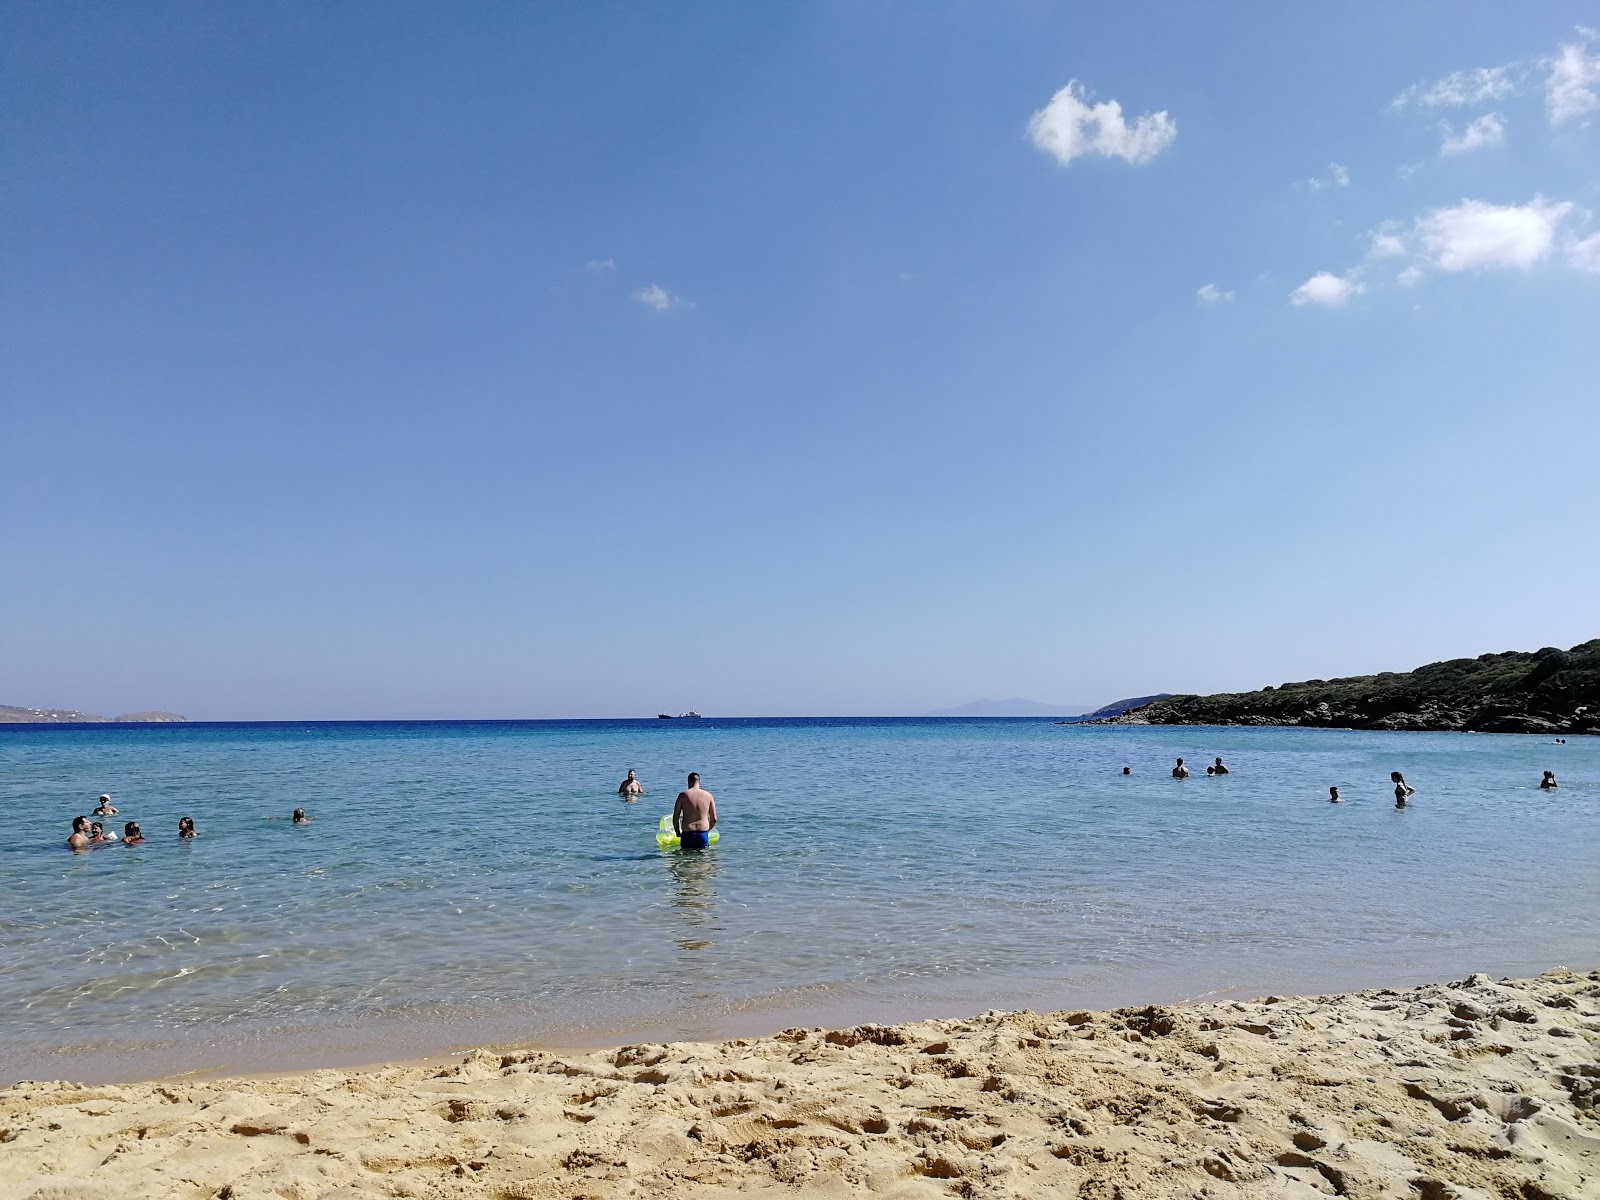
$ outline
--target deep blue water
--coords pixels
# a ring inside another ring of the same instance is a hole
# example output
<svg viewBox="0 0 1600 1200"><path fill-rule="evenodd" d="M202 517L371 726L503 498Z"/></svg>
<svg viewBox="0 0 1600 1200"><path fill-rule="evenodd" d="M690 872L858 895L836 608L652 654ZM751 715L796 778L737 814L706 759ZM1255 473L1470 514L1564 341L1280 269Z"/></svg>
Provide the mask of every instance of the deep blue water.
<svg viewBox="0 0 1600 1200"><path fill-rule="evenodd" d="M1259 729L1063 726L1036 719L704 720L0 727L0 1078L124 1078L193 1068L290 1066L403 1057L482 1040L598 1043L635 1037L712 1036L834 1020L897 1019L1008 1006L1096 1005L1228 993L1312 991L1600 962L1600 739ZM691 768L718 797L723 841L707 855L658 852L652 830ZM106 790L150 840L73 855L62 848L72 819ZM1167 773L1176 754L1198 768L1222 754L1234 773L1174 782ZM1398 768L1418 790L1411 809L1394 809L1387 774ZM638 805L613 794L630 766L650 789ZM178 843L178 816L194 816L202 838ZM1534 787L1546 767L1562 779L1553 795ZM291 826L292 808L308 808L314 824ZM1329 805L1327 785L1339 784L1347 803Z"/></svg>

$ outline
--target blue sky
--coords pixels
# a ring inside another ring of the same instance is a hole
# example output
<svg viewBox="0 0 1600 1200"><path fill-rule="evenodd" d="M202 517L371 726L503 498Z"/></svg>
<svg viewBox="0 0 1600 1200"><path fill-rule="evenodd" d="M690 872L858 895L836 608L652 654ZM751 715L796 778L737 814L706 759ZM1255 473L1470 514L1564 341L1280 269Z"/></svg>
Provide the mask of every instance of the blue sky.
<svg viewBox="0 0 1600 1200"><path fill-rule="evenodd" d="M113 5L18 1L1 8L0 498L8 514L0 703L178 711L210 719L917 712L989 695L1092 704L1151 691L1220 691L1600 635L1595 473L1600 296L1600 5L964 4Z"/></svg>

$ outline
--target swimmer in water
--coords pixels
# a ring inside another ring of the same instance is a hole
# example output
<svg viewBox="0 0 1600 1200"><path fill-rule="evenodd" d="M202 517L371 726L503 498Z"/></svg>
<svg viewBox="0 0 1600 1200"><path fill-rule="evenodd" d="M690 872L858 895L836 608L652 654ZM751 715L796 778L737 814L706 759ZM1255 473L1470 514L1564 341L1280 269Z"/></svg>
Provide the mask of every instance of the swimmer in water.
<svg viewBox="0 0 1600 1200"><path fill-rule="evenodd" d="M144 839L138 822L130 821L125 824L123 840L125 845L133 845L142 843Z"/></svg>
<svg viewBox="0 0 1600 1200"><path fill-rule="evenodd" d="M178 837L181 839L193 839L198 837L194 822L191 817L181 817L178 826Z"/></svg>
<svg viewBox="0 0 1600 1200"><path fill-rule="evenodd" d="M1539 786L1542 790L1550 790L1560 787L1552 770L1545 770Z"/></svg>
<svg viewBox="0 0 1600 1200"><path fill-rule="evenodd" d="M312 822L312 818L308 816L303 808L297 808L293 810L292 819L292 823L297 824L304 824Z"/></svg>
<svg viewBox="0 0 1600 1200"><path fill-rule="evenodd" d="M89 839L91 843L100 843L106 841L103 824L100 822L91 822L89 830Z"/></svg>
<svg viewBox="0 0 1600 1200"><path fill-rule="evenodd" d="M111 805L111 796L108 794L102 794L99 798L99 805L93 811L93 816L106 816L118 814L119 810Z"/></svg>
<svg viewBox="0 0 1600 1200"><path fill-rule="evenodd" d="M81 815L74 818L72 824L72 831L66 843L67 847L75 851L87 849L91 841L90 832L90 824L86 816Z"/></svg>
<svg viewBox="0 0 1600 1200"><path fill-rule="evenodd" d="M1181 779L1188 778L1190 774L1189 769L1184 765L1184 761L1181 757L1176 759L1176 764L1171 773L1172 777L1176 779Z"/></svg>
<svg viewBox="0 0 1600 1200"><path fill-rule="evenodd" d="M1402 774L1396 770L1390 774L1391 781L1395 784L1394 792L1396 807L1398 808L1407 806L1409 798L1416 790L1405 782Z"/></svg>
<svg viewBox="0 0 1600 1200"><path fill-rule="evenodd" d="M1217 775L1224 775L1230 773L1229 769L1223 764L1223 760L1218 756L1214 761L1212 772Z"/></svg>
<svg viewBox="0 0 1600 1200"><path fill-rule="evenodd" d="M1122 768L1122 773L1124 776L1131 775L1131 768L1126 766Z"/></svg>
<svg viewBox="0 0 1600 1200"><path fill-rule="evenodd" d="M1215 767L1207 765L1206 772L1207 776L1213 776L1217 774Z"/></svg>
<svg viewBox="0 0 1600 1200"><path fill-rule="evenodd" d="M700 776L697 772L688 774L686 788L677 795L672 816L673 831L679 836L681 849L689 850L704 850L709 848L709 833L716 826L717 816L714 797L700 786Z"/></svg>
<svg viewBox="0 0 1600 1200"><path fill-rule="evenodd" d="M635 798L643 794L642 783L637 779L635 770L629 769L625 778L618 787L617 794L626 798Z"/></svg>
<svg viewBox="0 0 1600 1200"><path fill-rule="evenodd" d="M1342 803L1337 786L1330 786L1329 791L1329 798L1331 803Z"/></svg>

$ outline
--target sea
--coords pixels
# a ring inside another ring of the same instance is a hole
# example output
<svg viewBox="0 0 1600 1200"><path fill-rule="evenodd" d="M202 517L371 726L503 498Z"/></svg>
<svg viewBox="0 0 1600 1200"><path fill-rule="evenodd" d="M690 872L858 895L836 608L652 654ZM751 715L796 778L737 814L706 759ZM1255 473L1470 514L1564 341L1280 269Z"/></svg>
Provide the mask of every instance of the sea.
<svg viewBox="0 0 1600 1200"><path fill-rule="evenodd" d="M0 1082L59 1078L112 1082L196 1072L270 1071L422 1058L477 1044L571 1047L751 1035L794 1026L886 1022L1023 1007L1044 1010L1342 990L1600 965L1600 739L1296 729L1058 725L1047 719L710 719L706 720L0 726ZM691 769L717 797L722 839L709 853L659 849L654 830ZM64 848L72 816L89 813L103 791L148 840L73 854ZM615 794L630 767L648 790L635 804ZM1394 807L1390 770L1417 788L1409 808ZM179 841L179 817L193 816L201 837ZM1537 789L1544 769L1557 772L1559 791ZM1196 774L1171 778L1178 755ZM1231 773L1203 774L1219 755Z"/></svg>

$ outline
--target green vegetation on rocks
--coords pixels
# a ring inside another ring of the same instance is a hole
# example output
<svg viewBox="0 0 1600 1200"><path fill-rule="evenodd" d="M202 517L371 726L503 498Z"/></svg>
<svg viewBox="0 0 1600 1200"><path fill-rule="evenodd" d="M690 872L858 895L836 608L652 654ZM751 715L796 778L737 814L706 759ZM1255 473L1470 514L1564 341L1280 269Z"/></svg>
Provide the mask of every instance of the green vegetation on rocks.
<svg viewBox="0 0 1600 1200"><path fill-rule="evenodd" d="M1209 695L1175 695L1107 720L1111 723L1142 724L1303 726L1355 729L1600 734L1600 638L1563 650L1551 646L1534 652L1503 652L1437 662L1407 672L1288 683L1251 692Z"/></svg>

